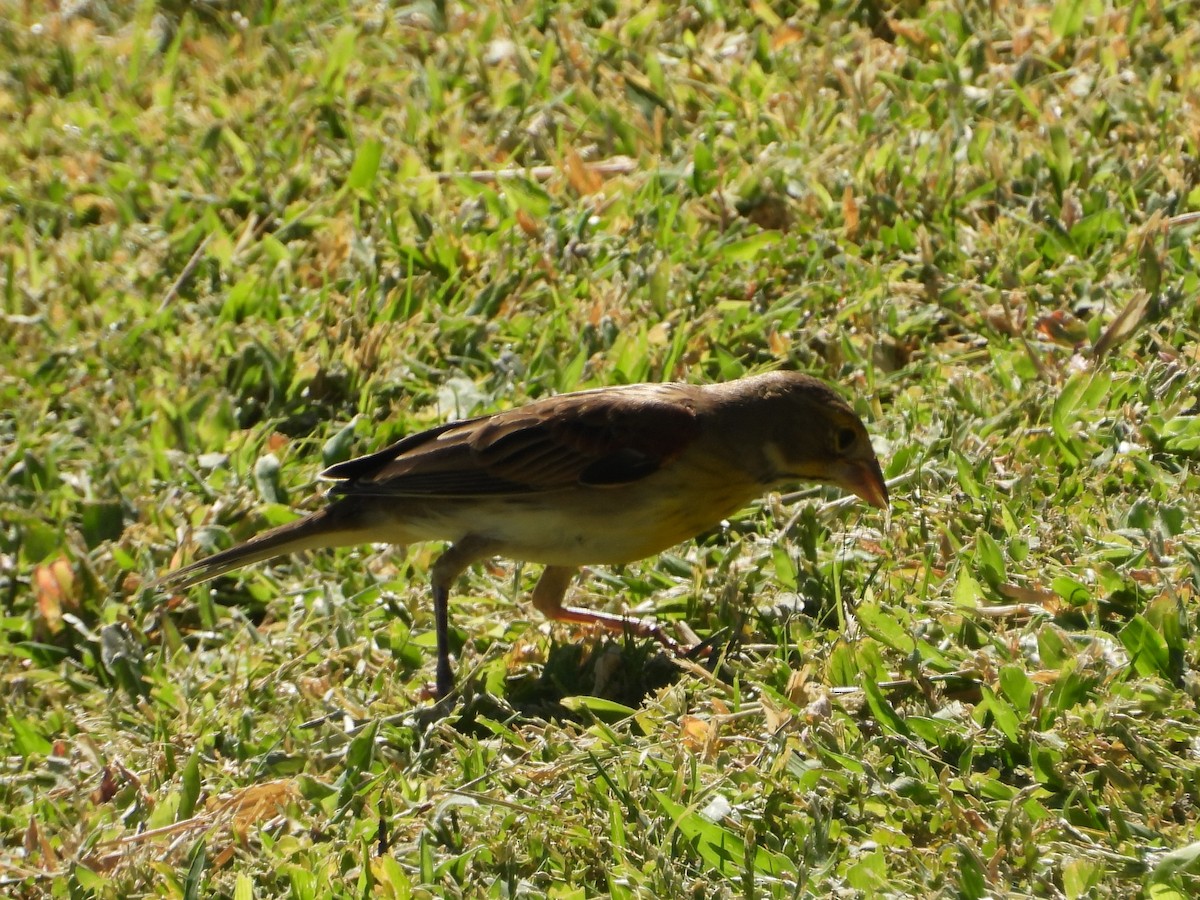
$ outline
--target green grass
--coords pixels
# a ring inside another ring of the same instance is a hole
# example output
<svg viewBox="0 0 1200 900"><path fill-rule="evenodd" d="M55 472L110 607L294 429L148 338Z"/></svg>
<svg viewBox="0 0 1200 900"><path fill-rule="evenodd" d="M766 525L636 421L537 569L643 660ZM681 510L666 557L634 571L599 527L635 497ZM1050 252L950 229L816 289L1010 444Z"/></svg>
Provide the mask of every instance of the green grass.
<svg viewBox="0 0 1200 900"><path fill-rule="evenodd" d="M1200 732L1198 663L1200 284L1195 211L1200 210L1200 27L1194 4L1065 0L1050 4L816 2L804 3L340 3L259 4L242 16L220 3L7 4L0 25L0 886L11 896L351 897L1194 896L1200 889ZM731 645L720 665L678 667L647 645L545 626L525 599L537 569L499 561L466 576L452 605L462 691L448 717L431 716L423 692L434 674L427 574L438 547L356 548L259 566L168 604L141 586L154 574L319 504L318 469L454 415L505 408L551 392L645 380L721 381L782 363L839 383L868 422L894 486L891 516L814 491L768 500L671 554L584 579L585 603L681 620Z"/></svg>

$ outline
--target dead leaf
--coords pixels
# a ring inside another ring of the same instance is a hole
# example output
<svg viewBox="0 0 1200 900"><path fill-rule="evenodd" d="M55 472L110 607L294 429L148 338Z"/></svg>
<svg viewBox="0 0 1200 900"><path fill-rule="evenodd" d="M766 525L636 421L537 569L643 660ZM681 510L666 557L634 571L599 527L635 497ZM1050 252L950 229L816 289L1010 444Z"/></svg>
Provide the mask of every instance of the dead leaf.
<svg viewBox="0 0 1200 900"><path fill-rule="evenodd" d="M26 856L31 856L36 853L40 843L40 834L35 817L31 817L25 830L23 838L23 846Z"/></svg>
<svg viewBox="0 0 1200 900"><path fill-rule="evenodd" d="M980 814L970 807L963 806L959 808L962 815L979 833L987 833L991 830L988 824Z"/></svg>
<svg viewBox="0 0 1200 900"><path fill-rule="evenodd" d="M244 836L251 825L269 820L284 811L288 803L299 795L292 780L279 779L274 781L253 785L224 796L211 799L208 805L213 813L231 816L231 829L240 836Z"/></svg>
<svg viewBox="0 0 1200 900"><path fill-rule="evenodd" d="M40 624L49 636L57 635L63 629L63 612L76 612L79 608L78 595L78 585L74 571L69 561L63 556L49 563L36 566L34 572L34 580Z"/></svg>
<svg viewBox="0 0 1200 900"><path fill-rule="evenodd" d="M1058 310L1038 318L1035 324L1036 330L1055 343L1073 348L1079 348L1087 339L1087 330L1086 323L1067 310Z"/></svg>
<svg viewBox="0 0 1200 900"><path fill-rule="evenodd" d="M998 591L1004 596L1021 604L1040 606L1050 612L1055 614L1063 608L1063 600L1057 592L1036 586L1028 587L1011 583L1005 583L998 586Z"/></svg>
<svg viewBox="0 0 1200 900"><path fill-rule="evenodd" d="M843 193L842 206L845 232L847 237L852 239L856 237L859 225L859 209L851 187L847 184Z"/></svg>
<svg viewBox="0 0 1200 900"><path fill-rule="evenodd" d="M995 883L1000 883L1004 877L1002 867L1002 863L1006 860L1008 853L1008 848L1002 842L996 850L988 862L987 868L989 880ZM990 829L985 828L982 833L987 833Z"/></svg>
<svg viewBox="0 0 1200 900"><path fill-rule="evenodd" d="M603 178L599 173L588 167L574 150L568 150L565 159L565 173L568 181L576 192L585 197L598 192L603 184Z"/></svg>
<svg viewBox="0 0 1200 900"><path fill-rule="evenodd" d="M517 208L516 215L517 224L528 237L537 238L541 236L541 229L537 222L525 210Z"/></svg>
<svg viewBox="0 0 1200 900"><path fill-rule="evenodd" d="M799 670L794 670L790 673L784 693L790 702L796 705L801 705L808 701L809 697L808 683L811 676L811 670L808 665Z"/></svg>
<svg viewBox="0 0 1200 900"><path fill-rule="evenodd" d="M91 795L92 802L98 805L109 802L116 796L119 786L112 766L104 766L99 786Z"/></svg>
<svg viewBox="0 0 1200 900"><path fill-rule="evenodd" d="M1151 295L1148 291L1138 290L1095 343L1092 352L1097 359L1101 359L1110 351L1130 337L1142 323L1149 308Z"/></svg>
<svg viewBox="0 0 1200 900"><path fill-rule="evenodd" d="M803 33L799 30L787 24L783 24L772 33L770 42L772 51L776 51L791 44L795 43L803 39Z"/></svg>
<svg viewBox="0 0 1200 900"><path fill-rule="evenodd" d="M929 38L922 29L905 21L889 17L885 21L892 32L917 47L922 47L929 43Z"/></svg>
<svg viewBox="0 0 1200 900"><path fill-rule="evenodd" d="M1034 31L1030 28L1022 28L1015 30L1012 34L1012 53L1014 57L1019 58L1029 52L1033 45L1034 39Z"/></svg>
<svg viewBox="0 0 1200 900"><path fill-rule="evenodd" d="M768 732L774 734L791 722L792 716L790 712L776 708L765 695L761 699Z"/></svg>
<svg viewBox="0 0 1200 900"><path fill-rule="evenodd" d="M680 721L681 735L684 746L695 752L701 751L709 739L710 725L707 721L691 715L684 715Z"/></svg>

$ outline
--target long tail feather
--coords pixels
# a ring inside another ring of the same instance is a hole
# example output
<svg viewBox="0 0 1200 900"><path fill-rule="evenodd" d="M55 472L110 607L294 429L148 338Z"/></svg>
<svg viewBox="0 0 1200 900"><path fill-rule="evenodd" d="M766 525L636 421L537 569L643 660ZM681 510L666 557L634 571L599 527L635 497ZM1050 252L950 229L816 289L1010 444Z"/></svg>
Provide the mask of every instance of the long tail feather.
<svg viewBox="0 0 1200 900"><path fill-rule="evenodd" d="M370 537L355 529L347 529L335 520L330 508L325 508L306 517L265 532L241 544L165 574L150 584L151 589L163 591L181 590L250 564L308 549L348 545L369 541Z"/></svg>

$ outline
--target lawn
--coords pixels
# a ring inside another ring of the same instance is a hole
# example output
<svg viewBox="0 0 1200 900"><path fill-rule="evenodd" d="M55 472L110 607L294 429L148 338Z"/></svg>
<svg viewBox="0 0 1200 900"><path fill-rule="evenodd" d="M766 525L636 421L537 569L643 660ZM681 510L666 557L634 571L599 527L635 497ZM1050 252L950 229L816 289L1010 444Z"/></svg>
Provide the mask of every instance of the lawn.
<svg viewBox="0 0 1200 900"><path fill-rule="evenodd" d="M754 2L265 2L0 3L0 893L15 897L1087 897L1185 898L1200 895L1200 525L1200 250L1200 13L1188 2ZM782 365L835 383L868 424L892 491L888 515L819 487L770 497L660 558L585 573L575 602L689 625L721 650L712 660L674 660L646 640L545 623L527 600L539 567L498 560L464 575L451 602L460 686L446 709L433 708L432 545L357 547L281 559L166 598L146 586L155 575L321 505L320 468L445 421L575 389L644 381L717 382Z"/></svg>

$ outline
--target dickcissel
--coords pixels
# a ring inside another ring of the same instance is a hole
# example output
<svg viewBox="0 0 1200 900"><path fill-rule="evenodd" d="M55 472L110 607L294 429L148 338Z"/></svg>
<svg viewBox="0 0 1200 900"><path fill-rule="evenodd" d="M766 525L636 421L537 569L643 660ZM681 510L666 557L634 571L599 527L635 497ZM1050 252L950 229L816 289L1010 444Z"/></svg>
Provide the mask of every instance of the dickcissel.
<svg viewBox="0 0 1200 900"><path fill-rule="evenodd" d="M448 423L404 438L385 449L329 467L321 476L333 481L330 503L318 511L163 576L156 587L177 591L246 565L302 550L377 542L403 545L432 539L451 542L431 569L437 643L437 692L442 697L454 686L450 659L448 597L456 578L473 562L498 556L545 565L531 596L534 606L550 619L599 624L664 638L657 626L640 620L563 605L570 578L583 565L624 563L650 556L709 529L765 492L797 481L833 484L884 510L889 494L863 422L830 386L800 373L777 371L719 384L641 384L596 389L545 398L508 411Z"/></svg>

